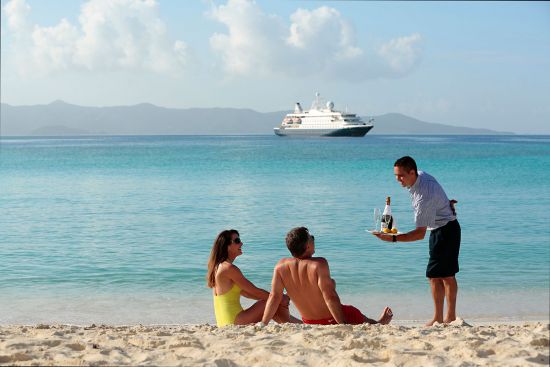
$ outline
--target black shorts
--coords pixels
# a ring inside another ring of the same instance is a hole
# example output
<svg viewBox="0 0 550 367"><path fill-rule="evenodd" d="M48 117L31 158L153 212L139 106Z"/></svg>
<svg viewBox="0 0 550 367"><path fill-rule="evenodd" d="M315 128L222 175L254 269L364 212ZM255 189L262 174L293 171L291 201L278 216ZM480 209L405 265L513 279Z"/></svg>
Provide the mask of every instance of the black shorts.
<svg viewBox="0 0 550 367"><path fill-rule="evenodd" d="M454 276L459 270L458 260L461 240L461 229L457 220L454 220L441 227L431 231L429 241L430 257L426 271L426 277L431 278L438 278Z"/></svg>

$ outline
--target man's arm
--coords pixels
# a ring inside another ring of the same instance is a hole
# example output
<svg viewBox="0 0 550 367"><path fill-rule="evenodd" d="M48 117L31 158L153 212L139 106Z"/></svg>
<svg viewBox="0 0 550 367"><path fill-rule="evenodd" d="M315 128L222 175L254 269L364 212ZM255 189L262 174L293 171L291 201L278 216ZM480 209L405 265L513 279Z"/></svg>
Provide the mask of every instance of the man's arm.
<svg viewBox="0 0 550 367"><path fill-rule="evenodd" d="M278 272L279 268L279 265L277 265L274 270L273 274L272 283L272 288L268 298L267 302L262 319L262 323L266 326L274 316L280 304L283 297L283 292L284 288L282 280Z"/></svg>
<svg viewBox="0 0 550 367"><path fill-rule="evenodd" d="M417 228L409 232L401 234L395 236L396 238L396 242L411 242L420 240L424 239L428 227L417 227ZM373 233L373 235L384 241L393 242L393 236L388 234L378 233Z"/></svg>
<svg viewBox="0 0 550 367"><path fill-rule="evenodd" d="M337 323L342 324L346 321L342 310L342 306L338 295L335 287L335 283L330 276L330 272L327 260L322 259L325 261L320 262L317 273L318 277L318 285L321 291L326 304L333 317Z"/></svg>

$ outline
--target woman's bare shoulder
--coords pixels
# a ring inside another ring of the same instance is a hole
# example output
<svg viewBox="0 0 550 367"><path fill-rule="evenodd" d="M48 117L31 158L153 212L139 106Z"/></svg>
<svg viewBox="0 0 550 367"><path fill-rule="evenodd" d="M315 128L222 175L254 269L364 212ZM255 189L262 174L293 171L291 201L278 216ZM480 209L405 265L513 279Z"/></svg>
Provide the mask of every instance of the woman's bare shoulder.
<svg viewBox="0 0 550 367"><path fill-rule="evenodd" d="M240 271L238 267L235 265L226 261L227 262L220 263L217 270L216 275L222 275L231 273L236 271Z"/></svg>

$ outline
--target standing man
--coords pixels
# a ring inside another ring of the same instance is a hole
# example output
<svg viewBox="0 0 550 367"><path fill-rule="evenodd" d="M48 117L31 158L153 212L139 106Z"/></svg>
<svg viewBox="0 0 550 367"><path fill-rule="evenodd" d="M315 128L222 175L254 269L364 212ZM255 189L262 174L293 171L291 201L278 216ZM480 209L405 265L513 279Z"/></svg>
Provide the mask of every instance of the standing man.
<svg viewBox="0 0 550 367"><path fill-rule="evenodd" d="M394 164L394 173L398 182L409 190L415 215L416 228L410 232L392 236L388 234L376 233L375 236L382 240L392 242L410 242L424 239L427 230L431 231L429 242L429 252L430 256L425 276L429 279L434 305L434 315L432 320L425 325L430 326L436 322L441 323L450 323L456 319L456 300L458 287L455 275L459 270L458 260L461 237L461 229L456 217L454 206L455 200L450 201L441 186L435 178L425 172L418 171L416 163L413 158L406 156L397 160ZM443 319L444 298L447 298L447 313Z"/></svg>

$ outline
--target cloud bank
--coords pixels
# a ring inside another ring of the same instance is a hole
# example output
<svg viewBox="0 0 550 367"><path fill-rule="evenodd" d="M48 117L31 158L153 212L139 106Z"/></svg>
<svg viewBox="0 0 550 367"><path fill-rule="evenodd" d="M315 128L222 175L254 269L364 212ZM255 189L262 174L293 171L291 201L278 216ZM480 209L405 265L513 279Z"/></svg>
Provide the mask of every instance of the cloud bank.
<svg viewBox="0 0 550 367"><path fill-rule="evenodd" d="M31 8L24 0L10 0L4 8L9 30L14 36L14 54L20 74L45 74L58 71L77 70L87 70L91 71L102 70L112 71L123 70L143 70L161 73L178 73L186 61L186 44L181 41L170 42L165 24L159 17L158 4L153 0L90 0L81 7L78 25L74 25L64 18L57 25L50 27L43 27L29 23Z"/></svg>
<svg viewBox="0 0 550 367"><path fill-rule="evenodd" d="M422 40L420 34L411 34L389 40L379 45L358 45L353 25L334 8L323 6L311 10L298 8L286 20L277 15L265 13L256 2L245 0L230 0L224 4L211 6L208 18L225 26L228 31L211 35L209 39L210 49L217 61L216 67L229 77L279 77L292 78L312 76L333 80L355 81L377 78L395 78L411 73L420 60ZM67 71L144 71L171 75L183 73L190 63L190 53L185 42L171 39L166 25L160 17L158 0L89 0L82 5L76 25L64 19L50 28L30 23L31 7L23 0L11 0L4 7L8 30L13 37L12 53L20 75L42 75ZM210 54L202 59L208 64L212 58Z"/></svg>
<svg viewBox="0 0 550 367"><path fill-rule="evenodd" d="M336 9L325 6L312 10L298 9L290 16L290 22L285 23L280 17L264 13L255 2L244 0L229 0L225 5L213 6L209 14L211 18L227 26L228 33L216 33L210 39L210 46L220 58L224 71L230 75L266 76L281 75L294 77L299 76L315 75L353 80L386 77L398 77L410 73L419 62L421 54L421 35L413 34L393 39L379 46L363 49L357 46L353 27Z"/></svg>

